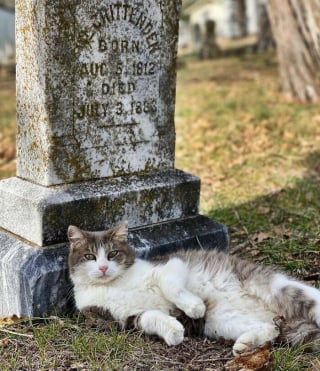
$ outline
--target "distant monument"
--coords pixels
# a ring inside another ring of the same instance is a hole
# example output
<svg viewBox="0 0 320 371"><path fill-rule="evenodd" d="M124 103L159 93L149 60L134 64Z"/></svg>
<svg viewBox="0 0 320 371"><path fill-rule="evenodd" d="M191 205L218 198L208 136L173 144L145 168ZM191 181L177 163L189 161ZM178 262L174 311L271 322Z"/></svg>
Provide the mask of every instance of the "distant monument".
<svg viewBox="0 0 320 371"><path fill-rule="evenodd" d="M216 42L216 26L215 21L211 20L207 20L205 24L205 33L202 42L199 54L200 59L210 59L218 57L220 54L220 50Z"/></svg>
<svg viewBox="0 0 320 371"><path fill-rule="evenodd" d="M66 259L68 251L66 232L69 223L91 231L105 229L128 219L130 230L130 241L139 255L145 257L181 248L209 247L227 249L228 237L224 226L198 214L200 183L199 179L174 168L175 138L174 120L176 71L175 70L179 12L182 1L90 0L38 0L16 0L17 71L17 119L18 123L17 144L17 177L0 181L0 297L0 315L36 316L64 311L68 307L69 287Z"/></svg>

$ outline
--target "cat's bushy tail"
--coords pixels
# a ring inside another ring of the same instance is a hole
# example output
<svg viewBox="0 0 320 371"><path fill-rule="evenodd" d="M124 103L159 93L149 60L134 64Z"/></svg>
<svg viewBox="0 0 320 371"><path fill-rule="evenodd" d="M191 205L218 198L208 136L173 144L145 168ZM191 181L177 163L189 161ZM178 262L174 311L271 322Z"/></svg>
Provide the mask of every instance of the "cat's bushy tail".
<svg viewBox="0 0 320 371"><path fill-rule="evenodd" d="M306 320L292 320L289 322L283 321L279 326L280 331L280 335L279 339L282 344L287 344L293 346L304 346L304 351L316 352L320 352L320 329L314 322Z"/></svg>

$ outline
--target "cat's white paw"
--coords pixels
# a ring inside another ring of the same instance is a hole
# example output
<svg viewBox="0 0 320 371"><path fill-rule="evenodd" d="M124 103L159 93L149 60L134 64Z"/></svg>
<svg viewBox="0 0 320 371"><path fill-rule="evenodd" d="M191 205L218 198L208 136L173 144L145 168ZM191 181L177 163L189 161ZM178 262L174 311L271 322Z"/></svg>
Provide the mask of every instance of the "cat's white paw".
<svg viewBox="0 0 320 371"><path fill-rule="evenodd" d="M170 346L174 346L179 344L183 342L184 336L184 328L182 324L174 318L173 317L168 325L168 327L167 332L164 337L165 342Z"/></svg>
<svg viewBox="0 0 320 371"><path fill-rule="evenodd" d="M195 298L193 302L190 302L188 306L186 306L184 311L187 316L194 319L203 318L205 315L206 310L206 306L205 305L201 299Z"/></svg>
<svg viewBox="0 0 320 371"><path fill-rule="evenodd" d="M252 343L244 343L236 341L232 349L233 355L236 356L246 352L252 349Z"/></svg>
<svg viewBox="0 0 320 371"><path fill-rule="evenodd" d="M235 356L248 351L252 349L254 345L254 339L248 334L249 335L246 334L242 335L236 340L236 341L233 346L232 351Z"/></svg>

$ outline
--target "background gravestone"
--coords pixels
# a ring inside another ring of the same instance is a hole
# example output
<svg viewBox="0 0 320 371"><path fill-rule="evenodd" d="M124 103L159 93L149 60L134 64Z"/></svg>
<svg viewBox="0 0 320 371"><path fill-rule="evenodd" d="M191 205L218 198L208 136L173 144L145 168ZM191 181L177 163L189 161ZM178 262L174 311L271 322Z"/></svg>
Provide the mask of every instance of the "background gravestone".
<svg viewBox="0 0 320 371"><path fill-rule="evenodd" d="M130 241L140 256L146 257L180 248L207 247L227 248L228 239L224 226L198 214L200 184L199 179L174 168L175 133L174 128L175 68L178 31L178 19L181 2L152 0L143 1L57 0L24 1L18 0L16 4L17 66L17 118L18 123L17 146L17 177L0 181L0 228L0 272L2 279L0 283L0 316L13 314L26 316L42 315L67 309L70 290L66 266L67 251L66 232L69 223L91 230L105 229L128 219L130 230Z"/></svg>
<svg viewBox="0 0 320 371"><path fill-rule="evenodd" d="M220 50L216 42L216 25L214 21L212 20L207 20L205 24L205 31L201 47L199 54L200 59L207 59L216 58L220 55Z"/></svg>

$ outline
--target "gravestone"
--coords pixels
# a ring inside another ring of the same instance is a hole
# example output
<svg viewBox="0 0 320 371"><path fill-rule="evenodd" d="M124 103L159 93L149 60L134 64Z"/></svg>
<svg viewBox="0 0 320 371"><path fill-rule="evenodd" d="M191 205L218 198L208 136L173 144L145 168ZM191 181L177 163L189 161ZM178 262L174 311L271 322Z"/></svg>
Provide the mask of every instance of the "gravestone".
<svg viewBox="0 0 320 371"><path fill-rule="evenodd" d="M202 42L202 33L200 25L197 23L192 26L192 47L195 52L199 52L201 48Z"/></svg>
<svg viewBox="0 0 320 371"><path fill-rule="evenodd" d="M0 315L39 316L68 309L70 293L66 259L68 250L66 233L69 223L88 230L106 229L126 220L130 223L129 241L140 256L147 257L182 248L211 247L227 249L228 237L224 226L198 214L200 182L198 178L174 168L175 135L174 120L176 74L175 69L180 1L143 0L110 1L94 0L50 0L28 1L16 0L17 73L17 176L0 182L0 276Z"/></svg>
<svg viewBox="0 0 320 371"><path fill-rule="evenodd" d="M216 42L216 26L215 21L211 20L207 20L205 23L205 31L201 47L199 54L200 59L207 59L216 58L220 55L220 50Z"/></svg>

